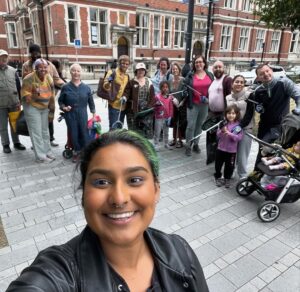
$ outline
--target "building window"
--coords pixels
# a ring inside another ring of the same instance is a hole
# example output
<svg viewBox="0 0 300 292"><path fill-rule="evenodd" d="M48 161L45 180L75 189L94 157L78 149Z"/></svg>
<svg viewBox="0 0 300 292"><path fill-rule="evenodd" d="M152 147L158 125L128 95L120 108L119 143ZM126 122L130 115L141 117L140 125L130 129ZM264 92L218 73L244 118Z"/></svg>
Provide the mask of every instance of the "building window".
<svg viewBox="0 0 300 292"><path fill-rule="evenodd" d="M18 45L17 41L17 37L15 23L7 23L7 27L8 37L9 47L12 48L16 48Z"/></svg>
<svg viewBox="0 0 300 292"><path fill-rule="evenodd" d="M51 7L49 6L47 6L47 10L46 10L48 22L48 32L49 44L53 44L54 43L53 38L53 29L52 22Z"/></svg>
<svg viewBox="0 0 300 292"><path fill-rule="evenodd" d="M292 35L290 49L290 53L296 53L296 49L297 45L296 47L298 36L298 32L293 32Z"/></svg>
<svg viewBox="0 0 300 292"><path fill-rule="evenodd" d="M272 34L271 44L270 51L271 52L278 52L279 43L280 37L280 33L279 31L275 32L275 30Z"/></svg>
<svg viewBox="0 0 300 292"><path fill-rule="evenodd" d="M74 43L74 39L76 39L79 37L78 32L78 23L77 10L75 6L69 6L67 7L68 13L68 20L69 38L69 43Z"/></svg>
<svg viewBox="0 0 300 292"><path fill-rule="evenodd" d="M248 47L249 32L249 28L241 28L240 33L239 47L239 51L247 51Z"/></svg>
<svg viewBox="0 0 300 292"><path fill-rule="evenodd" d="M224 3L224 7L234 9L235 7L235 0L225 0Z"/></svg>
<svg viewBox="0 0 300 292"><path fill-rule="evenodd" d="M107 33L108 28L107 19L107 11L99 9L94 8L90 8L90 20L91 44L98 45L107 45L107 39L108 31Z"/></svg>
<svg viewBox="0 0 300 292"><path fill-rule="evenodd" d="M119 12L119 25L124 25L124 27L127 23L127 20L126 22L127 18L127 14L124 12Z"/></svg>
<svg viewBox="0 0 300 292"><path fill-rule="evenodd" d="M140 46L148 46L149 32L149 15L143 14L137 14L136 17L137 38L137 45Z"/></svg>
<svg viewBox="0 0 300 292"><path fill-rule="evenodd" d="M242 10L245 11L252 11L253 9L252 0L243 0L242 6Z"/></svg>
<svg viewBox="0 0 300 292"><path fill-rule="evenodd" d="M157 15L155 15L153 21L153 46L155 47L159 47L160 45L160 41L161 21L161 17Z"/></svg>
<svg viewBox="0 0 300 292"><path fill-rule="evenodd" d="M183 19L176 18L175 20L175 24L174 47L181 48L183 48L184 44L184 35L186 27L186 21L187 20Z"/></svg>
<svg viewBox="0 0 300 292"><path fill-rule="evenodd" d="M32 11L31 17L31 21L33 30L33 34L34 42L36 43L40 43L39 30L39 26L38 15L37 11Z"/></svg>
<svg viewBox="0 0 300 292"><path fill-rule="evenodd" d="M171 18L169 17L165 17L164 26L164 47L170 46L171 32Z"/></svg>
<svg viewBox="0 0 300 292"><path fill-rule="evenodd" d="M265 35L265 31L263 30L257 30L256 39L256 44L255 51L258 52L262 52L264 44Z"/></svg>
<svg viewBox="0 0 300 292"><path fill-rule="evenodd" d="M221 44L220 49L224 51L227 51L231 49L231 39L232 27L230 26L224 26L222 27L221 40Z"/></svg>

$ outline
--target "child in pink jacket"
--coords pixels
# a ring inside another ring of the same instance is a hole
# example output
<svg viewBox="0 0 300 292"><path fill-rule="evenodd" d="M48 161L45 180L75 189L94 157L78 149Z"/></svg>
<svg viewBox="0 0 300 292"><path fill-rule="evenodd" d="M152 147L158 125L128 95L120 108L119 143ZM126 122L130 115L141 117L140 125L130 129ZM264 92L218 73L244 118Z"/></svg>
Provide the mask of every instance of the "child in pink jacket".
<svg viewBox="0 0 300 292"><path fill-rule="evenodd" d="M169 129L170 123L173 116L173 96L168 94L170 89L168 81L162 81L160 84L160 92L155 97L156 102L155 107L155 116L154 139L154 146L157 152L159 149L159 138L162 129L163 131L163 137L164 147L171 150L172 148L168 145Z"/></svg>

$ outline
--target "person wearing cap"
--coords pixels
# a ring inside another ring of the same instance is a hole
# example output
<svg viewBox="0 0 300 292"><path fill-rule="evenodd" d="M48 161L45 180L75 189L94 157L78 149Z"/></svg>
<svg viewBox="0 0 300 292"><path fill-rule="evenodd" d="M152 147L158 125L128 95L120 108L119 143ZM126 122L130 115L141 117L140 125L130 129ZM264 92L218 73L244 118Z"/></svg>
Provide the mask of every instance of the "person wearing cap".
<svg viewBox="0 0 300 292"><path fill-rule="evenodd" d="M22 80L26 76L34 71L33 65L35 61L39 58L41 58L41 49L39 45L35 44L31 44L29 47L29 60L24 63L22 67ZM59 75L59 74L55 66L51 62L47 60L48 65L47 69L54 82L55 88L60 89L65 82ZM52 116L52 114L49 115L48 128L49 126L50 140L51 146L55 147L59 145L53 140L55 140L54 135L54 123L53 125L54 111Z"/></svg>
<svg viewBox="0 0 300 292"><path fill-rule="evenodd" d="M137 119L135 118L138 113L146 112L153 107L155 103L155 99L154 88L150 78L146 77L147 71L146 67L144 63L137 63L135 67L134 78L129 81L126 87L124 94L127 98L127 102L126 113L128 129L131 130L137 131L144 136L149 139L151 139L153 135L153 113L142 115L141 119Z"/></svg>
<svg viewBox="0 0 300 292"><path fill-rule="evenodd" d="M8 127L9 113L17 111L20 109L20 102L19 98L20 90L20 83L19 78L17 74L16 69L8 65L8 54L6 50L0 49L0 131L1 141L3 148L3 153L11 153L10 143L8 131ZM20 150L26 150L25 146L20 143L18 135L11 129L11 136L15 149Z"/></svg>
<svg viewBox="0 0 300 292"><path fill-rule="evenodd" d="M54 83L52 78L48 72L48 63L45 59L39 58L34 62L33 67L35 71L27 75L23 80L21 91L22 103L27 124L36 160L39 163L47 163L52 162L55 158L51 150L50 139L48 127L48 120L49 112L54 115L54 98L55 96Z"/></svg>
<svg viewBox="0 0 300 292"><path fill-rule="evenodd" d="M109 70L105 76L104 80L103 87L106 91L110 91L113 84L117 84L121 86L120 87L115 99L115 100L108 102L109 129L112 130L115 123L120 119L120 123L124 123L125 116L126 102L126 98L124 95L124 91L128 82L130 78L128 74L126 73L130 64L130 60L129 56L125 55L121 55L118 60L118 67L114 70ZM115 72L115 74L112 73Z"/></svg>

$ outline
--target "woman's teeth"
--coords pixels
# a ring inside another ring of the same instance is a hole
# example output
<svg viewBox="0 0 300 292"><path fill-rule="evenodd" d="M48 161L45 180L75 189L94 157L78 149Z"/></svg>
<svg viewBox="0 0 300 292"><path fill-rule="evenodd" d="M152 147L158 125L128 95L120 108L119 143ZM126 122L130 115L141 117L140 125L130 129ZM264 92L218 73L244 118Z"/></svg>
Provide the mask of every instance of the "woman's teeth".
<svg viewBox="0 0 300 292"><path fill-rule="evenodd" d="M122 219L130 217L134 215L134 212L124 212L126 213L121 213L107 214L108 217L114 219Z"/></svg>

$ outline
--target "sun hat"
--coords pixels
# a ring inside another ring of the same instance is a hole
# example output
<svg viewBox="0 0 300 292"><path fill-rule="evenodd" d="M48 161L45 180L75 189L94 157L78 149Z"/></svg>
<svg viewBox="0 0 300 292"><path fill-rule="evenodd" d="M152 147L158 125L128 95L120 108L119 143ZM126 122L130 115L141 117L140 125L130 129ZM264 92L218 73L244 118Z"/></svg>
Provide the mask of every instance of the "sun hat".
<svg viewBox="0 0 300 292"><path fill-rule="evenodd" d="M8 55L7 51L6 51L2 49L0 49L0 56L5 55L7 55L8 57Z"/></svg>
<svg viewBox="0 0 300 292"><path fill-rule="evenodd" d="M146 72L146 67L144 63L140 62L142 63L137 63L135 69L136 70L140 69L144 69Z"/></svg>

